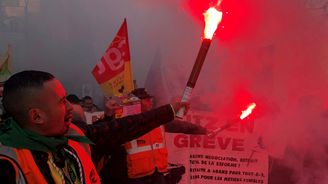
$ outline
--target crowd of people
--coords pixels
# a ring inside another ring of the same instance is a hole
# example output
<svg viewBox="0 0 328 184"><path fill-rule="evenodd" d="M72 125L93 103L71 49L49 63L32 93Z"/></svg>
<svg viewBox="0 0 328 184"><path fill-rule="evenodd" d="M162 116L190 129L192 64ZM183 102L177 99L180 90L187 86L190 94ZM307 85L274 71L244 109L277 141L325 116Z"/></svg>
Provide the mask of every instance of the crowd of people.
<svg viewBox="0 0 328 184"><path fill-rule="evenodd" d="M175 120L175 113L181 108L188 108L188 103L176 102L153 109L152 96L148 94L144 88L135 89L131 94L140 99L141 113L118 118L115 117L115 108L119 107L115 100L108 100L105 106L105 116L90 125L85 122L85 112L92 112L99 111L98 107L94 104L90 96L83 97L81 101L75 94L67 95L65 90L60 81L51 74L43 71L22 71L11 76L4 84L2 100L4 111L0 126L0 180L4 183L121 183L165 183L176 183L180 177L169 172L165 142L164 131L176 132L173 127L178 127L179 132L194 134L206 134L206 128L186 122ZM166 128L161 125L175 124ZM183 171L183 167L178 171Z"/></svg>
<svg viewBox="0 0 328 184"><path fill-rule="evenodd" d="M142 183L175 184L181 179L181 175L186 171L183 165L170 170L168 169L170 164L167 157L168 153L165 143L164 131L174 133L197 134L204 134L207 132L205 128L185 121L174 119L169 123L154 129L144 135L104 152L98 149L97 146L91 146L92 154L92 159L96 166L103 183L118 183L122 184L127 183ZM87 112L92 113L100 110L94 103L90 96L83 97L81 101L78 96L70 93L66 98L73 105L72 116L73 114L72 121L75 124L85 124L85 114L81 112ZM140 101L140 112L149 112L153 107L153 103L154 97L149 94L145 88L137 88L130 93L133 97L137 97ZM105 116L99 120L92 123L97 124L105 120L108 121L115 119L115 113L117 109L121 108L123 103L121 99L117 97L107 97L105 103L106 111ZM144 167L145 164L150 167ZM132 145L136 145L133 149Z"/></svg>

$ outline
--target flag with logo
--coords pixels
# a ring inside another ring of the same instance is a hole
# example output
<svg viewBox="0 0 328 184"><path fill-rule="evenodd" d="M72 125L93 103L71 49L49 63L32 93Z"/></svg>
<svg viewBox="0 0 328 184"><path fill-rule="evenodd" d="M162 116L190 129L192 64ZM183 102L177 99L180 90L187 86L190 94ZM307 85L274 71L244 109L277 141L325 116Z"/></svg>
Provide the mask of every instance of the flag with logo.
<svg viewBox="0 0 328 184"><path fill-rule="evenodd" d="M128 38L127 23L125 19L124 21L112 42L111 43L98 63L92 71L92 73L99 85L106 95L113 96L120 96L124 94L128 93L133 90L134 86L133 85L132 72L130 60L130 55Z"/></svg>
<svg viewBox="0 0 328 184"><path fill-rule="evenodd" d="M0 83L2 83L6 81L11 75L12 74L11 70L12 54L12 50L10 45L9 44L6 52L2 58L0 60L1 61L0 64Z"/></svg>

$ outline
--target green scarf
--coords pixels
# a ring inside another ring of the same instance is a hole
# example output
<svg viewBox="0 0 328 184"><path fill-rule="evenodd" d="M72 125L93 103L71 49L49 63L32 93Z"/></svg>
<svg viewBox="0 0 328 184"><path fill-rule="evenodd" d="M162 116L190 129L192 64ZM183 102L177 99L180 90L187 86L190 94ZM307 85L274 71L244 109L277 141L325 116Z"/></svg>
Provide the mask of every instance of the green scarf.
<svg viewBox="0 0 328 184"><path fill-rule="evenodd" d="M25 129L21 128L13 118L8 118L5 122L1 122L0 129L0 143L3 145L16 148L23 148L36 151L42 151L46 152L51 151L55 151L58 146L67 144L69 139L79 142L90 144L93 144L91 140L90 140L85 136L70 136L52 137L48 137L40 135L32 131Z"/></svg>

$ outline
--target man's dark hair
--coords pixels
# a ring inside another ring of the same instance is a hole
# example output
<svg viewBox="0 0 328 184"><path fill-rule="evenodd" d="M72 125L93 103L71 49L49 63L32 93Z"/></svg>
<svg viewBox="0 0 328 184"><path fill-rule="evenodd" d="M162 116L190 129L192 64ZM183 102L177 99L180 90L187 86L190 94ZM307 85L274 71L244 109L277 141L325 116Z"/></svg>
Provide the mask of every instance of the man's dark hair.
<svg viewBox="0 0 328 184"><path fill-rule="evenodd" d="M75 104L80 104L80 99L76 96L78 95L73 94L69 94L66 98L70 103Z"/></svg>
<svg viewBox="0 0 328 184"><path fill-rule="evenodd" d="M29 95L32 95L30 90L35 89L42 88L45 82L49 81L55 78L52 74L46 72L29 70L30 71L24 71L17 73L13 75L6 81L4 85L3 96L2 102L6 113L12 116L17 118L21 118L25 116L28 109L26 109L29 104L25 104L26 102L25 98L29 98Z"/></svg>
<svg viewBox="0 0 328 184"><path fill-rule="evenodd" d="M91 100L93 99L89 96L84 96L82 100L84 101L85 100Z"/></svg>

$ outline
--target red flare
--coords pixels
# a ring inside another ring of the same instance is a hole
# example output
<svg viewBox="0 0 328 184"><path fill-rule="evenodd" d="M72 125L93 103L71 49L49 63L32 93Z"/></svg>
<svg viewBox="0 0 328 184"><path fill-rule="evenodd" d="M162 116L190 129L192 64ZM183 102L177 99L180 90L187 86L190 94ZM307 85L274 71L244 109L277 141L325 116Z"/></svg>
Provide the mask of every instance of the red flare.
<svg viewBox="0 0 328 184"><path fill-rule="evenodd" d="M242 115L241 113L240 118L241 120L245 118L251 114L253 110L256 106L256 104L255 103L251 103L247 108L246 110L242 111Z"/></svg>
<svg viewBox="0 0 328 184"><path fill-rule="evenodd" d="M222 12L217 10L216 8L212 7L210 7L204 14L205 21L204 38L207 39L212 39L213 35L222 19Z"/></svg>

